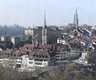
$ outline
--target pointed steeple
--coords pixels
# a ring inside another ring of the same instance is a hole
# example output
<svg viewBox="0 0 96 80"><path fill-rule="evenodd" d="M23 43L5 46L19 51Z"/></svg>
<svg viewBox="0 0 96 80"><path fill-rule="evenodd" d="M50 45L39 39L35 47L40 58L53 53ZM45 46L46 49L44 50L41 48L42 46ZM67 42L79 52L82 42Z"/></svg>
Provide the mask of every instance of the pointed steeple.
<svg viewBox="0 0 96 80"><path fill-rule="evenodd" d="M47 44L47 31L46 18L46 11L44 11L44 25L42 29L42 44Z"/></svg>
<svg viewBox="0 0 96 80"><path fill-rule="evenodd" d="M76 26L74 27L78 27L79 23L78 17L77 8L74 15L74 19L73 24Z"/></svg>
<svg viewBox="0 0 96 80"><path fill-rule="evenodd" d="M46 21L46 10L44 10L44 28L47 28Z"/></svg>

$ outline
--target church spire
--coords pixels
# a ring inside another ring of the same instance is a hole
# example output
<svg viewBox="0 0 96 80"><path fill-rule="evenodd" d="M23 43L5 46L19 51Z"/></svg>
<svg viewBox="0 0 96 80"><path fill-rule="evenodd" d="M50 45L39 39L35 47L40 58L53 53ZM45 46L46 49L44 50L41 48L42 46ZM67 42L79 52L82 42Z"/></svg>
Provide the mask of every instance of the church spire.
<svg viewBox="0 0 96 80"><path fill-rule="evenodd" d="M74 19L73 24L76 26L74 27L78 27L79 23L78 17L77 8L74 15Z"/></svg>
<svg viewBox="0 0 96 80"><path fill-rule="evenodd" d="M46 10L44 10L44 28L47 28L46 21Z"/></svg>

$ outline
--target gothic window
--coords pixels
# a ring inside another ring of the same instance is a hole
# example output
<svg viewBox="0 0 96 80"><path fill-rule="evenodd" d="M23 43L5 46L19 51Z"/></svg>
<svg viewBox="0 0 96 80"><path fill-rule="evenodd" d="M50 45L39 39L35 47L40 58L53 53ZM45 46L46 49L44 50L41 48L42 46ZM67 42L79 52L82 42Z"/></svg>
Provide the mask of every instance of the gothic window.
<svg viewBox="0 0 96 80"><path fill-rule="evenodd" d="M43 32L44 36L46 33L45 29Z"/></svg>
<svg viewBox="0 0 96 80"><path fill-rule="evenodd" d="M44 33L45 35L45 31L44 29Z"/></svg>

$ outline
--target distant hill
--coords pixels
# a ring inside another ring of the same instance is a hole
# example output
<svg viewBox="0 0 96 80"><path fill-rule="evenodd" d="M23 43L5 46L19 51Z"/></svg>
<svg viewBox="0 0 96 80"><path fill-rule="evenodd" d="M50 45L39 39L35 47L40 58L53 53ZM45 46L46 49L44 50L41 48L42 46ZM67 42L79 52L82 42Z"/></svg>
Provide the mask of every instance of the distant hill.
<svg viewBox="0 0 96 80"><path fill-rule="evenodd" d="M25 28L21 26L15 25L10 26L4 25L6 26L0 26L0 35L8 35L12 36L23 35L24 33Z"/></svg>

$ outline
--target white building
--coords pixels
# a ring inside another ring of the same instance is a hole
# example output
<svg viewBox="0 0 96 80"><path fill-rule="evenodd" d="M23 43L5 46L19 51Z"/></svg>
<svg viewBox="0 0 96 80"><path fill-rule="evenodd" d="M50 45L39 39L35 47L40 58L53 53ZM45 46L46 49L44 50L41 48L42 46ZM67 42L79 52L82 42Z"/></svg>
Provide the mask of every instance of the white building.
<svg viewBox="0 0 96 80"><path fill-rule="evenodd" d="M69 60L67 59L72 59L78 57L80 54L80 50L78 49L74 50L76 49L72 49L71 51L66 51L56 52L56 53L55 57L57 62L64 62Z"/></svg>
<svg viewBox="0 0 96 80"><path fill-rule="evenodd" d="M23 55L22 57L17 59L16 62L16 67L21 67L18 69L26 70L31 71L29 70L33 71L37 69L44 68L42 67L47 67L48 65L48 61L43 59L37 59L30 57L27 55Z"/></svg>
<svg viewBox="0 0 96 80"><path fill-rule="evenodd" d="M88 63L87 56L87 52L85 51L83 51L81 57L77 60L73 61L79 64L82 64L87 65Z"/></svg>
<svg viewBox="0 0 96 80"><path fill-rule="evenodd" d="M64 44L62 45L66 44L66 41L64 39L58 38L57 40L57 44Z"/></svg>

